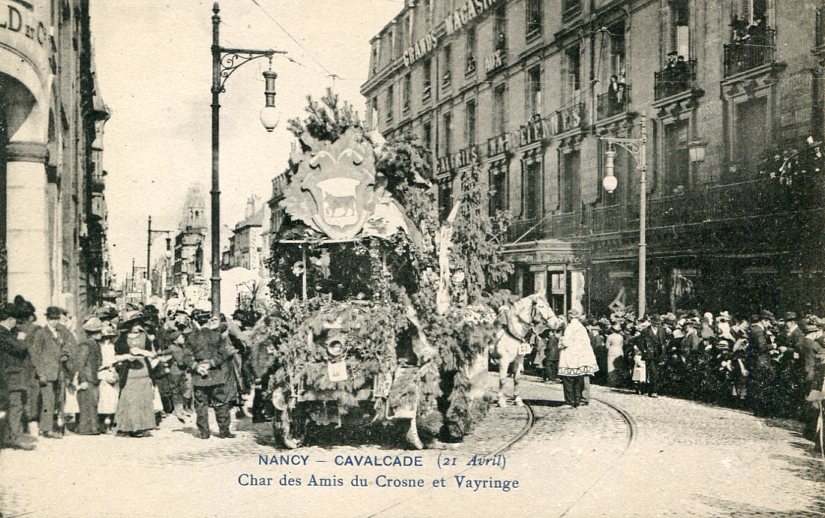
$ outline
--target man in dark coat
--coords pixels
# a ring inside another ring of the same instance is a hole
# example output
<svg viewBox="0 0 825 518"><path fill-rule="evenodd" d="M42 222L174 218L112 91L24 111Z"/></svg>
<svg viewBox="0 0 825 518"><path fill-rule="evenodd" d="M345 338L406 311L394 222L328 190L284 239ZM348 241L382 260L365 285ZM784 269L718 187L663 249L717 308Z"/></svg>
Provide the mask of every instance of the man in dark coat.
<svg viewBox="0 0 825 518"><path fill-rule="evenodd" d="M219 428L218 438L231 438L235 436L230 431L230 406L227 401L226 388L226 364L232 359L223 346L222 336L217 329L204 328L192 332L189 336L188 343L193 359L189 366L192 376L197 423L200 438L207 439L211 436L208 421L208 411L209 405L214 409Z"/></svg>
<svg viewBox="0 0 825 518"><path fill-rule="evenodd" d="M26 359L26 375L28 380L27 403L24 409L24 421L28 422L29 428L28 432L30 436L37 437L37 421L39 414L39 385L31 355L27 352ZM22 340L26 346L27 350L31 351L34 335L40 327L36 323L36 310L31 303L18 294L14 301L17 314L17 331L18 339Z"/></svg>
<svg viewBox="0 0 825 518"><path fill-rule="evenodd" d="M14 304L6 304L0 311L0 387L1 393L0 398L6 411L6 417L0 423L0 441L4 447L19 449L31 450L35 448L34 439L24 435L22 422L29 385L29 380L27 374L27 359L28 354L26 344L17 338L15 327L17 322Z"/></svg>
<svg viewBox="0 0 825 518"><path fill-rule="evenodd" d="M659 364L663 359L664 352L668 341L666 330L662 326L662 319L657 315L653 315L650 319L650 326L641 333L639 343L639 347L646 367L648 394L651 397L657 397L657 393L659 386L658 372Z"/></svg>
<svg viewBox="0 0 825 518"><path fill-rule="evenodd" d="M71 357L72 351L76 348L74 338L71 334L60 322L64 312L61 308L52 306L47 309L47 320L46 325L35 332L30 351L40 388L41 408L39 419L41 435L50 438L58 438L62 436L53 430L55 409L62 412L62 408L56 408L56 402L62 400L62 392L65 388L66 379L71 379L72 368Z"/></svg>
<svg viewBox="0 0 825 518"><path fill-rule="evenodd" d="M83 324L83 328L87 335L87 339L78 345L78 358L77 362L78 378L77 396L80 416L78 426L78 433L86 435L96 435L100 433L97 416L97 410L99 398L99 381L98 372L102 364L101 348L99 342L102 338L102 334L105 324L97 317L91 316Z"/></svg>

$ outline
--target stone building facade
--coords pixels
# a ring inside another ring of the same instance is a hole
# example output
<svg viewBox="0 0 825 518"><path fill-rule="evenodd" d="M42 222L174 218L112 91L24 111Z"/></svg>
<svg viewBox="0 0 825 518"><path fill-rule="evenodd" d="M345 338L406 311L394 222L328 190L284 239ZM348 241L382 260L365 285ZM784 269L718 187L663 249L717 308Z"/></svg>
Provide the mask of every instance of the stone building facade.
<svg viewBox="0 0 825 518"><path fill-rule="evenodd" d="M205 195L199 185L193 185L187 192L179 225L179 231L175 236L174 241L172 275L172 286L181 289L191 286L208 284L207 275L204 269L204 253L207 231L207 217Z"/></svg>
<svg viewBox="0 0 825 518"><path fill-rule="evenodd" d="M490 211L508 210L515 219L505 248L517 265L511 287L520 292L544 292L558 311L574 306L598 315L621 293L630 307L637 301L640 194L638 162L624 149L615 147L615 190L604 190L606 137L639 139L643 120L647 130L647 309L661 311L683 308L726 309L745 314L764 308L773 310L823 308L823 214L820 199L825 187L822 174L810 174L788 187L762 172L763 156L773 149L794 150L810 136L820 142L823 131L822 45L825 40L819 0L506 0L413 0L371 40L370 74L363 86L368 124L386 136L416 133L432 154L440 205L445 214L455 198L461 169L480 162L486 176Z"/></svg>
<svg viewBox="0 0 825 518"><path fill-rule="evenodd" d="M31 300L41 313L50 305L60 305L81 317L109 291L111 279L107 239L107 211L105 201L105 172L102 166L103 130L110 113L101 98L96 77L90 29L89 0L0 0L0 186L0 244L3 250L0 277L2 296L10 298L20 294Z"/></svg>

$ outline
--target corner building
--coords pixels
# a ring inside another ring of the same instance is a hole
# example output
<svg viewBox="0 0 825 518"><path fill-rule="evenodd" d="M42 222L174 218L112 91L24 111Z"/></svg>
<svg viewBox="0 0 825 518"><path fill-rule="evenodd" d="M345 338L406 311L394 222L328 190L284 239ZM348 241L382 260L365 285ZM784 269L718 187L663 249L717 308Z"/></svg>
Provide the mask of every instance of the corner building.
<svg viewBox="0 0 825 518"><path fill-rule="evenodd" d="M0 0L0 295L4 299L20 294L31 300L41 314L50 305L62 305L80 318L110 290L111 274L107 239L107 211L105 199L105 172L102 166L103 132L109 112L100 95L95 71L89 21L89 0Z"/></svg>
<svg viewBox="0 0 825 518"><path fill-rule="evenodd" d="M573 307L598 315L622 292L629 307L637 303L640 194L638 164L627 150L615 146L615 191L603 189L607 146L602 137L639 138L643 119L647 129L647 311L684 309L731 310L743 316L761 309L823 310L823 174L807 174L788 187L760 171L765 154L774 149L797 149L810 136L821 141L823 125L822 55L825 50L825 17L819 0L612 0L409 0L401 12L371 40L371 69L362 91L367 101L367 124L388 136L411 132L431 151L441 210L446 215L457 193L459 171L479 159L486 174L490 211L508 210L515 217L506 248L517 267L510 287L520 293L544 292L558 312Z"/></svg>

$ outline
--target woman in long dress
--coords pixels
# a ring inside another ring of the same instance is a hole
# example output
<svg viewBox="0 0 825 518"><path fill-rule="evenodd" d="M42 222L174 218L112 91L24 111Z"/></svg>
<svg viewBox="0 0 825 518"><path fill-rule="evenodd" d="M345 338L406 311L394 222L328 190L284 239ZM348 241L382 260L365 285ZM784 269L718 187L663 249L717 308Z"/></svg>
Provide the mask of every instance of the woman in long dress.
<svg viewBox="0 0 825 518"><path fill-rule="evenodd" d="M114 416L117 410L120 388L116 363L129 360L133 357L129 354L116 356L114 340L118 335L113 326L109 324L103 329L100 345L102 362L98 374L100 381L98 407L98 416L102 423L101 430L105 433L110 432L114 425Z"/></svg>
<svg viewBox="0 0 825 518"><path fill-rule="evenodd" d="M123 362L117 367L120 380L120 395L115 418L118 432L137 437L149 437L149 431L157 427L153 404L154 393L149 366L149 358L154 357L154 353L148 349L150 345L147 335L141 325L144 316L139 311L129 311L124 314L121 328L128 330L121 335L115 345L115 353L119 355L130 354L135 358L130 361Z"/></svg>
<svg viewBox="0 0 825 518"><path fill-rule="evenodd" d="M620 385L625 371L624 352L624 340L620 323L614 323L607 338L607 384L611 387L616 387Z"/></svg>
<svg viewBox="0 0 825 518"><path fill-rule="evenodd" d="M569 322L560 343L559 369L558 373L563 381L565 402L575 409L581 404L584 385L585 376L591 376L598 371L597 362L592 348L589 334L581 322L582 315L576 309L571 309L568 313Z"/></svg>

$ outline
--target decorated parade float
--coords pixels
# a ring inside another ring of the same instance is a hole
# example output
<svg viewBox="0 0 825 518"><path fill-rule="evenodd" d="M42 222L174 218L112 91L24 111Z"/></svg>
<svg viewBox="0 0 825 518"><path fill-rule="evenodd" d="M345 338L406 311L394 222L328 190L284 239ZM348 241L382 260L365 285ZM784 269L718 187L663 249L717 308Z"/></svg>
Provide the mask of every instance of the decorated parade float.
<svg viewBox="0 0 825 518"><path fill-rule="evenodd" d="M468 184L448 218L440 222L424 151L411 139L388 143L376 134L366 136L346 105L342 115L333 96L324 99L328 111L310 101L310 117L302 123L292 122L299 143L293 150L282 199L283 222L272 245L273 302L252 332L253 347L267 352L268 385L275 410L274 434L284 447L294 448L312 441L314 434L333 430L332 438L355 434L359 440L390 437L395 429L415 449L437 440L460 440L486 412L487 351L495 336L496 302L484 294L484 284L491 275L506 275L507 264L498 262L494 235L494 222L481 213L482 187Z"/></svg>

